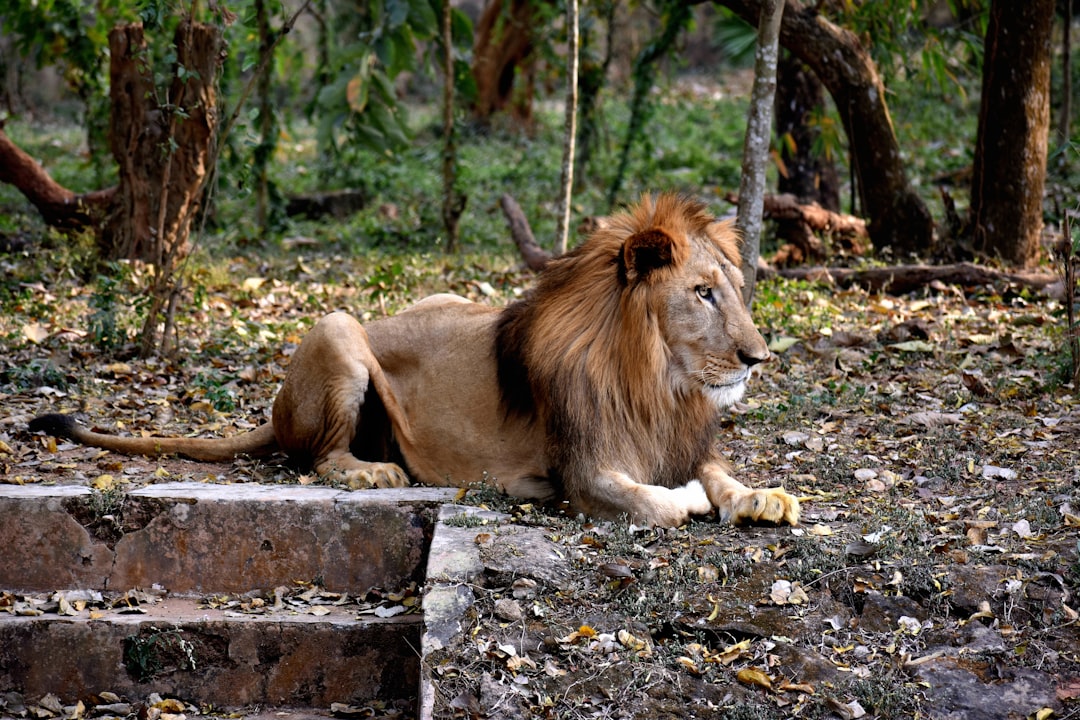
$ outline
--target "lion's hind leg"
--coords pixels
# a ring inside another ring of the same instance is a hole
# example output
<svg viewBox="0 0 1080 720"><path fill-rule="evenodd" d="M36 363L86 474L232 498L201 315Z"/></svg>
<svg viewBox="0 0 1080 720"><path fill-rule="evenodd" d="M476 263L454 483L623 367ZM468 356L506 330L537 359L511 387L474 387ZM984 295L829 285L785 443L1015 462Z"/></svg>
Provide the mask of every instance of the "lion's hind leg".
<svg viewBox="0 0 1080 720"><path fill-rule="evenodd" d="M307 335L293 356L286 378L274 405L273 426L280 447L287 452L310 459L316 473L325 479L340 481L355 489L370 487L401 487L408 484L408 478L400 466L387 462L363 460L352 452L369 392L390 392L386 382L377 383L382 388L371 388L374 379L382 380L382 371L369 345L366 332L358 321L345 313L333 313L320 320ZM381 405L398 408L393 398L380 396ZM384 411L380 407L377 413L385 418Z"/></svg>
<svg viewBox="0 0 1080 720"><path fill-rule="evenodd" d="M710 501L718 510L719 519L736 524L743 522L785 523L797 525L800 513L800 508L798 499L781 488L756 489L747 487L733 478L720 462L705 464L702 470L701 479Z"/></svg>

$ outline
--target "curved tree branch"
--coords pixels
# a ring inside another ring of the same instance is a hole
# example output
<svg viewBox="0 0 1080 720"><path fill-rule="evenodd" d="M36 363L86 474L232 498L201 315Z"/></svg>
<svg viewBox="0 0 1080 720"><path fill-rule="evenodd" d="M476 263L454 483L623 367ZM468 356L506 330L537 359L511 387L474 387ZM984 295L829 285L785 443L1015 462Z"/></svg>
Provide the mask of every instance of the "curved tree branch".
<svg viewBox="0 0 1080 720"><path fill-rule="evenodd" d="M0 127L0 182L10 184L20 191L38 211L49 226L68 231L80 229L103 220L116 192L115 187L80 194L63 187L52 178L44 168L27 153L12 142Z"/></svg>
<svg viewBox="0 0 1080 720"><path fill-rule="evenodd" d="M855 34L830 22L819 13L816 5L795 0L786 0L779 43L812 69L831 95L838 109L849 144L851 157L858 177L862 214L869 218L871 239L877 249L892 248L895 254L924 253L930 248L934 223L925 204L910 186L885 98L885 88L872 59ZM714 0L735 12L746 21L756 26L766 0Z"/></svg>

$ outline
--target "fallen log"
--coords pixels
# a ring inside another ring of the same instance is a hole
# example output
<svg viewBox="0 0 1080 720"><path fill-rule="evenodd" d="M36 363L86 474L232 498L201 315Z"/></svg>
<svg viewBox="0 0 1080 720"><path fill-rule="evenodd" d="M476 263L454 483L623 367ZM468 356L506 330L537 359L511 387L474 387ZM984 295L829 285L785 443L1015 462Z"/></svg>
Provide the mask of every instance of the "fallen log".
<svg viewBox="0 0 1080 720"><path fill-rule="evenodd" d="M836 249L851 255L863 255L867 248L869 236L865 220L851 215L831 211L814 202L802 204L793 194L771 194L764 197L763 212L764 218L778 222L777 237L786 242L771 260L773 264L779 266L799 264L808 260L825 260L830 250L820 237L826 238ZM738 204L738 198L735 193L729 193L724 197L729 203Z"/></svg>
<svg viewBox="0 0 1080 720"><path fill-rule="evenodd" d="M894 295L901 295L936 283L969 286L1002 283L1015 284L1038 291L1053 293L1053 286L1062 281L1056 273L1028 271L1002 271L968 262L937 266L918 264L856 269L850 268L808 267L772 269L783 278L822 282L842 288L859 287L872 292L881 292Z"/></svg>
<svg viewBox="0 0 1080 720"><path fill-rule="evenodd" d="M826 209L815 203L801 204L793 194L765 195L764 213L767 218L776 219L794 220L804 223L811 229L817 232L845 235L861 238L869 238L865 220L852 215L834 212Z"/></svg>
<svg viewBox="0 0 1080 720"><path fill-rule="evenodd" d="M363 209L368 201L367 194L360 190L346 189L293 195L289 196L286 206L286 215L290 217L302 216L312 220L317 220L327 216L340 220L344 220Z"/></svg>

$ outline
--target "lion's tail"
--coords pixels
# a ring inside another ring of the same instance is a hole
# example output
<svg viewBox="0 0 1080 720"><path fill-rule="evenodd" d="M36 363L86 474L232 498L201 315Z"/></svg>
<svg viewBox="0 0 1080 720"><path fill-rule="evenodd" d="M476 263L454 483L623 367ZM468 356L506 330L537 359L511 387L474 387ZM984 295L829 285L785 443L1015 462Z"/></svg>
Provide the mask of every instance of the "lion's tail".
<svg viewBox="0 0 1080 720"><path fill-rule="evenodd" d="M34 418L29 425L30 432L42 432L57 437L70 439L83 444L129 455L145 455L149 456L177 454L196 460L217 462L228 461L239 455L264 456L273 453L278 447L272 424L266 423L252 431L232 437L224 438L124 437L95 432L75 421L70 415L51 413Z"/></svg>

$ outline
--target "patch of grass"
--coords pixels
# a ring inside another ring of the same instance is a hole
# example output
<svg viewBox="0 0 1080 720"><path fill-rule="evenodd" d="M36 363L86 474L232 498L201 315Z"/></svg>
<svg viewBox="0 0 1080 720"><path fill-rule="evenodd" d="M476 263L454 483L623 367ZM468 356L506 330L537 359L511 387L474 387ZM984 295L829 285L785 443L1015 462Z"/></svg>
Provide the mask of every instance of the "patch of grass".
<svg viewBox="0 0 1080 720"><path fill-rule="evenodd" d="M916 689L916 685L897 671L892 671L877 677L862 678L852 681L848 688L864 708L882 718L916 717L920 714L921 696Z"/></svg>
<svg viewBox="0 0 1080 720"><path fill-rule="evenodd" d="M105 490L92 490L89 494L72 498L68 503L68 509L79 523L85 527L93 536L111 546L115 545L125 534L125 513L128 498L126 492L116 488Z"/></svg>
<svg viewBox="0 0 1080 720"><path fill-rule="evenodd" d="M69 384L68 376L62 371L49 359L35 358L24 364L7 367L0 376L17 390L26 390L46 386L65 391Z"/></svg>
<svg viewBox="0 0 1080 720"><path fill-rule="evenodd" d="M479 515L465 513L461 513L445 520L444 524L451 527L472 528L480 527L487 524L488 520Z"/></svg>
<svg viewBox="0 0 1080 720"><path fill-rule="evenodd" d="M829 291L816 284L799 280L788 280L777 276L764 280L756 285L753 310L756 323L765 335L807 338L825 328L829 328L842 315L829 299Z"/></svg>
<svg viewBox="0 0 1080 720"><path fill-rule="evenodd" d="M221 372L209 370L197 374L192 380L195 392L201 395L216 411L225 413L233 412L237 406L235 389L228 384L232 381L226 378Z"/></svg>
<svg viewBox="0 0 1080 720"><path fill-rule="evenodd" d="M97 349L105 353L111 353L126 344L129 339L129 329L140 323L147 306L144 295L136 294L136 300L130 303L132 274L131 265L127 263L111 262L106 264L102 273L97 276L93 292L88 301L90 311L87 323L90 340Z"/></svg>
<svg viewBox="0 0 1080 720"><path fill-rule="evenodd" d="M852 565L857 565L858 561L850 560L840 549L827 546L823 538L813 538L806 536L792 536L789 551L782 556L786 561L783 571L785 579L800 582L803 586L830 576Z"/></svg>
<svg viewBox="0 0 1080 720"><path fill-rule="evenodd" d="M147 633L125 637L123 651L124 665L130 675L138 682L147 682L170 669L195 670L197 666L196 650L195 645L186 638L180 630L172 629L151 628Z"/></svg>

